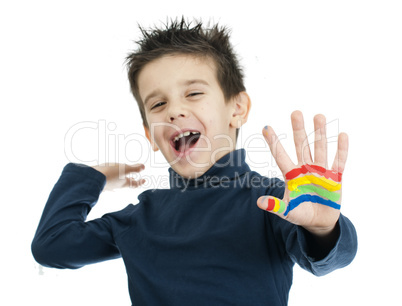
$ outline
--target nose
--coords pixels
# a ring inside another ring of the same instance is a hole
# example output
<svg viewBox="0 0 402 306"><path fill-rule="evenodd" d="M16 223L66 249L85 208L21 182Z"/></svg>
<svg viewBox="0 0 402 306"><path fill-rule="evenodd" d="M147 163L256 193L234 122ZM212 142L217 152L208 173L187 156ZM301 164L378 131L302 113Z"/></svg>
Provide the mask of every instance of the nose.
<svg viewBox="0 0 402 306"><path fill-rule="evenodd" d="M180 118L186 118L188 115L188 111L182 103L178 102L170 102L168 110L167 115L170 123Z"/></svg>

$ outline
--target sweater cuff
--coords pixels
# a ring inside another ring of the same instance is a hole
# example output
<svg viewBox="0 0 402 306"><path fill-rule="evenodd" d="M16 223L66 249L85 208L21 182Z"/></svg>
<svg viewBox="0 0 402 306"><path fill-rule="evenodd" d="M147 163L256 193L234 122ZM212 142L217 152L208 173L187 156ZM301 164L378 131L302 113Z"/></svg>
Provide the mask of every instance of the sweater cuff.
<svg viewBox="0 0 402 306"><path fill-rule="evenodd" d="M93 181L96 185L98 185L100 191L102 191L106 184L106 176L102 173L98 171L91 167L84 164L74 163L68 163L64 168L62 174L70 174L74 175L83 176L87 179L89 179Z"/></svg>
<svg viewBox="0 0 402 306"><path fill-rule="evenodd" d="M315 245L313 241L311 241L313 238L309 232L302 227L298 227L298 238L303 254L309 261L312 265L321 270L326 267L331 267L332 263L336 263L338 269L349 264L353 259L357 250L357 238L355 230L352 224L346 217L341 214L338 221L337 225L339 228L339 236L333 248L325 254L320 250L314 247Z"/></svg>

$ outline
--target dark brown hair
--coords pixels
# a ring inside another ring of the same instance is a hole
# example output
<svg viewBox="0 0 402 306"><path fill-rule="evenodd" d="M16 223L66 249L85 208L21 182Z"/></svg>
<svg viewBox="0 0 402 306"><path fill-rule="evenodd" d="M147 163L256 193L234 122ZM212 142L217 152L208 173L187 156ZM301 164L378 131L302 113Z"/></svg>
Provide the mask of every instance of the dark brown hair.
<svg viewBox="0 0 402 306"><path fill-rule="evenodd" d="M146 30L140 26L140 30L142 34L142 39L136 42L138 49L127 56L126 61L131 90L138 104L144 125L148 127L146 119L144 105L139 94L138 82L138 75L145 65L163 56L180 54L204 57L209 57L214 61L217 72L217 79L221 87L226 101L228 101L238 95L241 91L245 91L243 77L243 73L237 58L229 41L229 32L227 28L221 27L217 24L210 27L204 27L201 21L195 21L194 25L183 18L180 20L173 20L162 28L158 28Z"/></svg>

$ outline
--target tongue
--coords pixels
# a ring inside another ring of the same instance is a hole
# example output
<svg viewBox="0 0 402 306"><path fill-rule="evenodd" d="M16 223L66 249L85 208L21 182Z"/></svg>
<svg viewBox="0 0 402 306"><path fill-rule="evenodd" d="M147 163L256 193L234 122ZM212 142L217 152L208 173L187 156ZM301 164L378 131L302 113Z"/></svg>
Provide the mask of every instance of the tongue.
<svg viewBox="0 0 402 306"><path fill-rule="evenodd" d="M176 148L179 152L183 152L188 149L188 146L186 140L187 137L183 137L179 139L177 143Z"/></svg>
<svg viewBox="0 0 402 306"><path fill-rule="evenodd" d="M199 135L195 134L191 134L193 135L185 136L183 137L178 140L176 147L177 151L182 152L183 152L189 149L193 146L195 145L199 138Z"/></svg>

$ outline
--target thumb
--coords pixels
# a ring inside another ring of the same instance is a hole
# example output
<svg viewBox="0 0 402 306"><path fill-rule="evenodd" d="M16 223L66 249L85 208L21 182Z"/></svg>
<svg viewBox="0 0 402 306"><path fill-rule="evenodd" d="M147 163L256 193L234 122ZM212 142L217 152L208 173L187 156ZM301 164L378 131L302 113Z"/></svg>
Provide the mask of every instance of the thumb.
<svg viewBox="0 0 402 306"><path fill-rule="evenodd" d="M281 215L285 213L284 217L285 216L287 215L287 210L288 204L286 203L282 200L275 197L269 196L262 196L257 200L257 204L260 209L265 210L278 215Z"/></svg>
<svg viewBox="0 0 402 306"><path fill-rule="evenodd" d="M145 166L142 164L133 164L135 165L124 164L124 171L126 175L134 172L136 173L141 171L145 169Z"/></svg>

